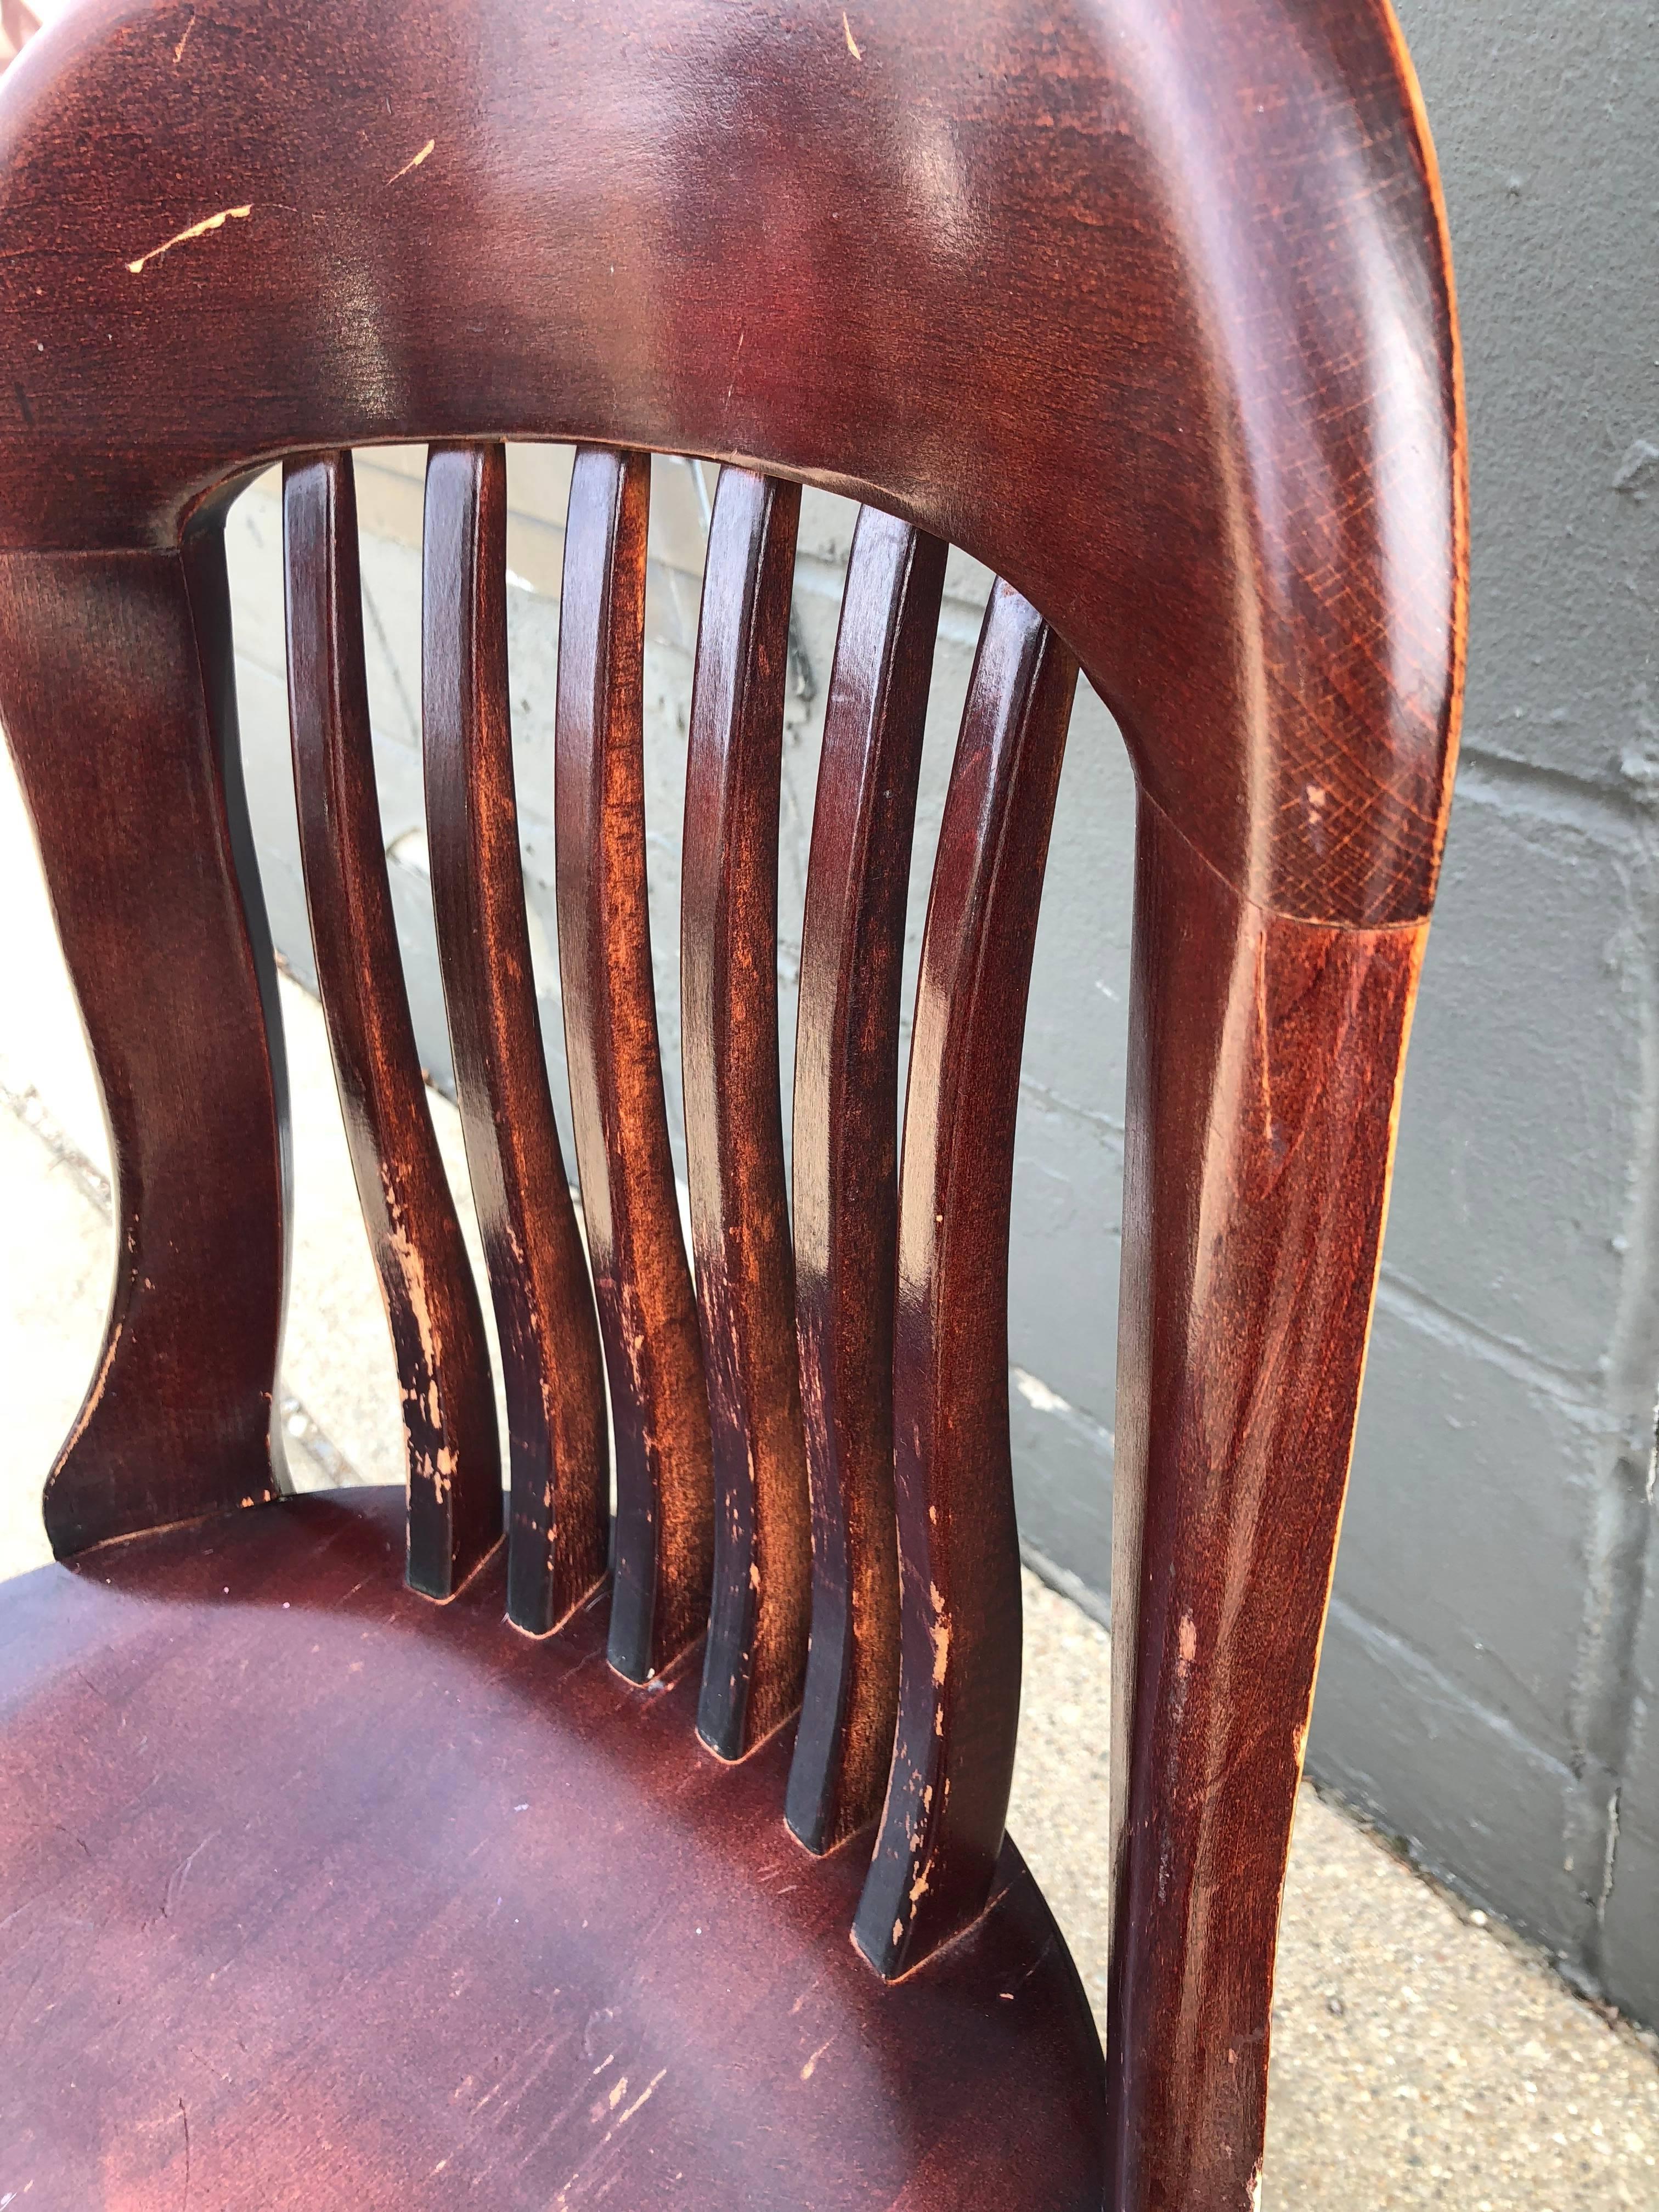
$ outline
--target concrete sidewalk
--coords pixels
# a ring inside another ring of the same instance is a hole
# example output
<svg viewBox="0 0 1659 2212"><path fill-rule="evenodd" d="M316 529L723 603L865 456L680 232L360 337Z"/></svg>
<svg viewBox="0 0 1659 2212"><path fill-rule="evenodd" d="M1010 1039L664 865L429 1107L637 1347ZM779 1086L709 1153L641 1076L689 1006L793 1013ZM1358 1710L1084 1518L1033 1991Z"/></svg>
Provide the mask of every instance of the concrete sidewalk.
<svg viewBox="0 0 1659 2212"><path fill-rule="evenodd" d="M1300 1808L1284 1911L1264 2206L1345 2212L1437 2204L1479 2212L1659 2211L1659 2064L1653 2042L1577 2000L1541 1958L1422 1881L1372 1836L1306 1790ZM41 1480L79 1402L100 1342L110 1267L107 1161L100 1115L10 771L0 756L0 935L12 963L0 989L0 1364L9 1419L9 1448L0 1466L0 1575L18 1572L47 1559L38 1508ZM294 1098L298 1229L283 1388L292 1462L304 1486L402 1480L398 1401L388 1341L357 1210L318 1007L288 982L283 992ZM1056 1910L1097 2008L1104 1981L1108 1644L1103 1632L1068 1601L1027 1577L1025 1701L1012 1828ZM470 1235L473 1234L457 1115L434 1094L433 1119Z"/></svg>

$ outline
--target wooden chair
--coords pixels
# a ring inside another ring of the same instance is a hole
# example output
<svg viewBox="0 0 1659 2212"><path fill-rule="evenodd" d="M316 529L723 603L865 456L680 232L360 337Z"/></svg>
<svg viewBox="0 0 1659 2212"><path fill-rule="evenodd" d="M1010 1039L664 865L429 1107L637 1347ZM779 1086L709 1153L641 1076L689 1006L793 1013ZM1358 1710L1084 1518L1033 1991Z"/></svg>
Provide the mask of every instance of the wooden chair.
<svg viewBox="0 0 1659 2212"><path fill-rule="evenodd" d="M0 699L106 1101L117 1174L118 1272L103 1357L45 1497L58 1559L0 1601L0 2201L47 2208L500 2207L1195 2212L1249 2205L1260 2173L1274 1928L1363 1364L1407 1027L1444 823L1461 672L1464 520L1455 331L1433 156L1385 0L891 0L881 9L779 0L88 0L35 40L0 85ZM1018 1066L1046 837L1079 667L1125 731L1140 789L1115 1515L1111 1990L1105 2054L1051 1915L1003 1830L1019 1703L1019 1598L1006 1407L1006 1261ZM304 858L325 1012L404 1392L409 1493L288 1497L274 1404L289 1208L285 1093L272 965L240 785L222 520L238 489L284 460L289 684ZM395 946L368 739L350 447L427 440L423 701L432 873L457 1079L506 1371L508 1533L482 1318L427 1118ZM641 603L650 450L719 459L688 760L681 953L695 1279L678 1224L653 1003L641 822ZM592 1292L545 1085L516 843L504 623L504 438L574 441L556 708L560 956ZM799 486L862 501L828 708L801 976L790 1225L779 1101L775 945L780 733ZM897 1166L899 961L922 713L948 540L995 571L934 868Z"/></svg>

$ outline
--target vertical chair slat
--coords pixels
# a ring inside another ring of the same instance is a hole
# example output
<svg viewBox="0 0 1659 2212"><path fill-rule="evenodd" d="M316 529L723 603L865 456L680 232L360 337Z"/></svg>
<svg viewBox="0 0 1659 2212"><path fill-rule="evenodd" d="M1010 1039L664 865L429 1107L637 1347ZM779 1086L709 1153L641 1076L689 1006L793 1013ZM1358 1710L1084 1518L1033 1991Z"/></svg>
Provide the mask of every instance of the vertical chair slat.
<svg viewBox="0 0 1659 2212"><path fill-rule="evenodd" d="M379 1273L401 1380L408 1468L408 1579L412 1589L435 1598L449 1597L501 1538L500 1452L482 1313L427 1107L399 960L376 793L365 678L355 494L349 453L289 463L284 474L284 529L289 701L303 866L319 987L358 1192Z"/></svg>
<svg viewBox="0 0 1659 2212"><path fill-rule="evenodd" d="M915 1965L977 1915L987 1901L1003 1835L1019 1711L1021 1607L1008 1425L1006 1303L1009 1216L1021 1044L1047 848L1077 665L1019 594L999 581L988 606L939 836L917 992L901 1178L894 1419L901 1593L901 1681L897 1736L882 1828L858 1912L854 1938L874 1965L890 1977Z"/></svg>
<svg viewBox="0 0 1659 2212"><path fill-rule="evenodd" d="M589 447L577 453L571 481L562 595L556 746L556 836L560 958L567 1051L584 1215L610 1382L616 1452L617 1509L609 1658L622 1674L641 1681L657 1673L705 1631L714 1530L708 1414L695 1295L683 1239L665 1108L652 963L643 806L642 659L650 457Z"/></svg>
<svg viewBox="0 0 1659 2212"><path fill-rule="evenodd" d="M459 1104L497 1322L509 1431L507 1616L532 1634L554 1629L604 1578L608 1549L608 1463L603 1372L593 1305L549 1091L526 911L512 753L506 618L506 473L504 448L496 445L433 447L428 456L423 539L422 711L428 832L434 913Z"/></svg>
<svg viewBox="0 0 1659 2212"><path fill-rule="evenodd" d="M830 1850L878 1811L891 1758L898 1690L897 1553L894 1517L892 1375L897 1192L896 1145L899 1023L906 904L925 720L947 547L876 509L864 508L856 525L826 712L805 912L795 1066L793 1158L798 1329L812 1520L811 1626L805 1692L788 1789L787 1820L814 1850Z"/></svg>
<svg viewBox="0 0 1659 2212"><path fill-rule="evenodd" d="M720 476L710 529L693 691L684 834L681 957L684 1079L694 1243L714 1452L716 1508L714 1587L697 1727L704 1741L721 1756L738 1758L788 1716L799 1700L805 1655L810 1577L810 1526L794 1322L793 1268L785 1181L778 1054L776 951L778 823L790 607L799 489L730 467Z"/></svg>

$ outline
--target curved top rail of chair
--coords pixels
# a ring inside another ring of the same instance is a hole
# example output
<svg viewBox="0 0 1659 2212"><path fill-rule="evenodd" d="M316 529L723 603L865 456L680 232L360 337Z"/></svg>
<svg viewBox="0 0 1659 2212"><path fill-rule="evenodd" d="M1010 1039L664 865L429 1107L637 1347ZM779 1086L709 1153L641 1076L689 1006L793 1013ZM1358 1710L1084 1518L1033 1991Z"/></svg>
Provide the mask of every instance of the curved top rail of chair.
<svg viewBox="0 0 1659 2212"><path fill-rule="evenodd" d="M1000 0L896 0L881 8L651 0L527 9L513 0L87 0L33 43L0 86L0 315L14 342L0 394L0 549L172 546L220 487L282 454L339 444L475 436L584 440L740 459L883 506L976 555L1044 611L1121 720L1144 787L1234 888L1284 915L1368 927L1419 920L1431 905L1450 768L1463 628L1465 518L1457 356L1442 204L1413 77L1386 0L1070 0L1038 12Z"/></svg>

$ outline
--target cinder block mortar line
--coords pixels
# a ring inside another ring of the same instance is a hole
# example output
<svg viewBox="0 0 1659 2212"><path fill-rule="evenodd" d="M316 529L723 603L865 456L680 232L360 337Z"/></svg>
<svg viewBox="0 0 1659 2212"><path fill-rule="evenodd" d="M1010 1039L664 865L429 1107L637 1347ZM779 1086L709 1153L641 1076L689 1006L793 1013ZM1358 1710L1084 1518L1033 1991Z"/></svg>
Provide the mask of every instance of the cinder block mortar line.
<svg viewBox="0 0 1659 2212"><path fill-rule="evenodd" d="M937 632L939 639L971 652L977 645L984 612L983 595L946 589ZM802 550L797 554L794 574L795 588L839 605L845 591L846 562Z"/></svg>
<svg viewBox="0 0 1659 2212"><path fill-rule="evenodd" d="M1334 1625L1340 1624L1364 1644L1427 1680L1441 1704L1463 1711L1497 1735L1522 1757L1540 1761L1553 1771L1564 1790L1577 1783L1571 1765L1537 1741L1513 1719L1484 1703L1474 1692L1452 1677L1418 1645L1340 1594L1333 1597L1329 1615Z"/></svg>
<svg viewBox="0 0 1659 2212"><path fill-rule="evenodd" d="M36 1136L48 1152L60 1163L86 1198L106 1218L112 1218L112 1201L109 1177L75 1145L51 1113L38 1091L32 1085L19 1091L0 1079L0 1104L13 1113Z"/></svg>
<svg viewBox="0 0 1659 2212"><path fill-rule="evenodd" d="M1073 1571L1058 1565L1035 1545L1022 1538L1019 1544L1023 1563L1041 1582L1070 1601L1109 1634L1110 1627L1109 1595L1097 1590Z"/></svg>
<svg viewBox="0 0 1659 2212"><path fill-rule="evenodd" d="M1105 1137L1121 1157L1124 1142L1124 1129L1121 1116L1086 1107L1022 1073L1019 1085L1021 1094L1040 1103L1045 1109L1071 1117Z"/></svg>
<svg viewBox="0 0 1659 2212"><path fill-rule="evenodd" d="M1440 1305L1385 1267L1378 1290L1378 1306L1431 1338L1498 1367L1514 1380L1545 1395L1579 1429L1617 1446L1597 1492L1585 1550L1585 1589L1566 1723L1575 1789L1565 1792L1564 1856L1571 1861L1585 1908L1578 1968L1601 1986L1601 1933L1616 1872L1617 1807L1631 1743L1637 1685L1637 1640L1652 1553L1650 1483L1655 1455L1651 1385L1638 1398L1623 1373L1589 1377L1554 1365ZM1414 1648L1395 1636L1402 1651Z"/></svg>
<svg viewBox="0 0 1659 2212"><path fill-rule="evenodd" d="M1379 1278L1377 1307L1445 1346L1455 1347L1498 1369L1515 1380L1543 1393L1577 1425L1592 1433L1649 1437L1652 1428L1652 1412L1620 1409L1611 1401L1607 1376L1552 1362L1522 1342L1491 1330L1434 1298L1410 1279L1390 1267L1385 1257Z"/></svg>
<svg viewBox="0 0 1659 2212"><path fill-rule="evenodd" d="M941 640L971 652L977 643L983 612L983 595L947 588L938 631ZM845 591L846 562L803 550L796 554L795 586L812 597L840 604ZM542 518L511 509L513 519L549 538L562 539L562 530ZM548 593L538 591L528 594L540 600L556 617L556 601ZM701 582L700 573L678 568L675 571L697 586ZM278 501L262 498L262 502L274 516L281 513ZM403 539L383 538L377 542L402 545ZM266 672L282 676L283 669L268 668Z"/></svg>
<svg viewBox="0 0 1659 2212"><path fill-rule="evenodd" d="M1547 826L1573 830L1613 850L1640 855L1659 854L1659 819L1644 799L1556 770L1489 752L1466 739L1461 750L1457 789L1460 802L1490 806L1513 817L1535 820ZM939 631L941 636L970 652L977 643L981 615L972 602L947 602L961 610L961 623ZM236 659L277 681L285 681L285 666L277 655L266 659L246 640L237 641ZM410 737L381 732L408 748ZM828 571L833 564L816 560L812 565ZM408 716L414 713L405 693L403 701ZM378 609L373 618L379 628Z"/></svg>
<svg viewBox="0 0 1659 2212"><path fill-rule="evenodd" d="M1648 1491L1654 1453L1649 1449L1619 1454L1599 1497L1588 1551L1584 1608L1568 1721L1582 1796L1577 1802L1577 1820L1568 1819L1567 1850L1590 1916L1584 1946L1584 1966L1601 1987L1607 1978L1603 1945L1607 1910L1618 1875L1617 1854L1620 1799L1630 1753L1638 1684L1637 1648L1652 1547L1653 1511Z"/></svg>
<svg viewBox="0 0 1659 2212"><path fill-rule="evenodd" d="M1578 830L1607 845L1626 847L1659 839L1659 823L1651 799L1638 789L1596 781L1507 753L1493 734L1466 726L1460 751L1459 797ZM796 558L797 585L816 597L840 599L844 587L845 562L805 550ZM956 591L947 594L940 637L970 651L976 645L982 608L979 598ZM271 675L283 676L282 666L270 667L240 644L237 653ZM555 535L562 534L543 517L519 514L518 520ZM274 514L280 511L276 500L253 494Z"/></svg>
<svg viewBox="0 0 1659 2212"><path fill-rule="evenodd" d="M1655 949L1659 907L1650 879L1627 957L1638 970L1634 998L1641 1074L1629 1175L1628 1246L1607 1358L1607 1394L1628 1425L1628 1441L1607 1470L1587 1545L1584 1600L1569 1718L1582 1791L1569 1824L1568 1850L1590 1913L1584 1945L1583 1968L1599 1989L1609 1978L1605 1940L1607 1906L1617 1881L1620 1799L1631 1759L1639 1694L1638 1640L1655 1562L1656 1396L1659 1395L1659 953ZM1655 828L1650 819L1642 826L1650 874Z"/></svg>
<svg viewBox="0 0 1659 2212"><path fill-rule="evenodd" d="M363 605L392 677L408 733L400 741L418 753L422 740L422 725L420 714L408 688L404 672L392 645L371 580L365 577L361 585ZM282 672L286 680L286 668Z"/></svg>
<svg viewBox="0 0 1659 2212"><path fill-rule="evenodd" d="M1609 1396L1621 1409L1645 1422L1651 1452L1659 1386L1659 880L1650 865L1640 899L1632 902L1637 919L1620 951L1632 973L1640 1077L1628 1172L1625 1263L1620 1271L1620 1293L1607 1354L1607 1386ZM1659 826L1649 824L1650 842Z"/></svg>
<svg viewBox="0 0 1659 2212"><path fill-rule="evenodd" d="M1506 754L1482 735L1466 731L1461 744L1453 812L1460 804L1488 805L1510 815L1577 831L1608 848L1650 856L1659 846L1659 818L1652 799L1634 788L1593 780L1564 769Z"/></svg>
<svg viewBox="0 0 1659 2212"><path fill-rule="evenodd" d="M1115 1434L1109 1423L1086 1406L1060 1398L1057 1393L1050 1393L1054 1403L1032 1409L1042 1420L1051 1420L1109 1466L1115 1455ZM1033 1382L1048 1390L1046 1381L1016 1359L1010 1362L1010 1379L1023 1395Z"/></svg>
<svg viewBox="0 0 1659 2212"><path fill-rule="evenodd" d="M1577 1900L1575 1938L1570 1949L1555 1949L1558 1965L1574 1988L1601 1996L1605 1986L1601 1936L1615 1876L1619 1778L1589 1752L1569 1718L1573 1749L1565 1761L1444 1672L1419 1646L1340 1595L1332 1601L1331 1617L1377 1658L1430 1684L1438 1702L1468 1716L1508 1744L1519 1758L1538 1761L1556 1775L1563 1808L1563 1867ZM1490 1910L1502 1910L1465 1877L1448 1867L1418 1838L1408 1837L1408 1855L1447 1886ZM1316 1748L1309 1764L1316 1779L1340 1796L1354 1795L1371 1818L1387 1821L1386 1809L1370 1802L1357 1776L1344 1783L1340 1763L1328 1764Z"/></svg>

